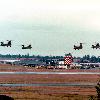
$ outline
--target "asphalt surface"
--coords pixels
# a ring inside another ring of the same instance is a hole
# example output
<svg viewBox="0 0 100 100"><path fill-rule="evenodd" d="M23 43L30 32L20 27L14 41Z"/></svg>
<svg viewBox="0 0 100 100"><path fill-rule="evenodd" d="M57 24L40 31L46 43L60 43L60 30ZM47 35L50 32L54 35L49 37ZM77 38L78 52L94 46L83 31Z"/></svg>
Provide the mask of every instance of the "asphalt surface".
<svg viewBox="0 0 100 100"><path fill-rule="evenodd" d="M23 86L79 86L92 87L96 86L96 83L36 83L32 84L0 84L0 86L8 86L12 87Z"/></svg>
<svg viewBox="0 0 100 100"><path fill-rule="evenodd" d="M99 75L100 73L100 72L0 72L0 74L45 74L43 75L48 74L95 74Z"/></svg>

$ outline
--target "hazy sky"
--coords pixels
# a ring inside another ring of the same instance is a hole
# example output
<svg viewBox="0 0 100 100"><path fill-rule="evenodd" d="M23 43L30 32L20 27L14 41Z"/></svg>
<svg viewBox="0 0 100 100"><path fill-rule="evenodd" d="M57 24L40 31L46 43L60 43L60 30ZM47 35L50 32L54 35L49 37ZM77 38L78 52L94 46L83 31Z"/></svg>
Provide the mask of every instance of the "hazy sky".
<svg viewBox="0 0 100 100"><path fill-rule="evenodd" d="M12 43L12 48L0 47L0 53L3 54L28 54L26 53L37 55L60 55L64 56L64 52L69 53L69 52L73 53L74 56L81 56L87 54L100 56L100 50L92 50L90 46L96 42L100 42L100 0L0 0L0 41L2 41L6 42L6 40L13 40ZM78 45L81 42L85 42L83 50L77 51L73 50L73 46L74 44ZM34 49L30 50L22 50L21 47L22 44L29 44L31 43Z"/></svg>

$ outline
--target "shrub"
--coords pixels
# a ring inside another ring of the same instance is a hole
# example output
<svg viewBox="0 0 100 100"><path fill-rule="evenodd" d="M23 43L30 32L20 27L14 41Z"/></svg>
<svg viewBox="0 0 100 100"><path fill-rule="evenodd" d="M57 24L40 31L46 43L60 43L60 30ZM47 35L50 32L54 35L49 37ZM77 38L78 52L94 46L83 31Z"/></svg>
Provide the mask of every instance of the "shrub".
<svg viewBox="0 0 100 100"><path fill-rule="evenodd" d="M97 93L97 100L100 100L100 80L97 84L96 88L95 86Z"/></svg>

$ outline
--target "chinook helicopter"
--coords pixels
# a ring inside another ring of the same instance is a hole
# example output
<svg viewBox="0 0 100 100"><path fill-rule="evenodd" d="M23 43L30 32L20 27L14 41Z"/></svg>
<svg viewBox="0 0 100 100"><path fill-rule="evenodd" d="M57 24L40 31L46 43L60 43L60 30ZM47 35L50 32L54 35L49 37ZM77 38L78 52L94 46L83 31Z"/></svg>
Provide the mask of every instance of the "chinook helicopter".
<svg viewBox="0 0 100 100"><path fill-rule="evenodd" d="M1 45L0 46L4 46L9 47L7 46L11 47L12 43L11 45L11 40L7 40L8 42L7 43L1 42L0 41Z"/></svg>
<svg viewBox="0 0 100 100"><path fill-rule="evenodd" d="M93 44L91 48L95 49L93 48L97 49L100 49L100 44L98 43L97 42L94 46Z"/></svg>
<svg viewBox="0 0 100 100"><path fill-rule="evenodd" d="M22 45L22 49L31 49L33 47L31 45L25 46L26 45Z"/></svg>
<svg viewBox="0 0 100 100"><path fill-rule="evenodd" d="M74 49L76 50L77 49L78 50L83 48L82 44L84 43L80 43L80 45L78 46L74 45Z"/></svg>

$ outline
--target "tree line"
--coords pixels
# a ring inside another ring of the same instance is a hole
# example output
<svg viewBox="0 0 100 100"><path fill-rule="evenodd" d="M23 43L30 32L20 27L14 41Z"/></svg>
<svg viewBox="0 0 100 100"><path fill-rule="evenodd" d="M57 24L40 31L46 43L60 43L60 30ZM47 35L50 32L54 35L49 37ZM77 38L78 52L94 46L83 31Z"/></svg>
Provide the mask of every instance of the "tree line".
<svg viewBox="0 0 100 100"><path fill-rule="evenodd" d="M5 54L7 55L0 54L0 58L15 58L13 59L20 58L36 58L44 61L48 59L64 59L64 56L47 56L35 55L31 55L27 54L23 55L19 54L14 55L10 54ZM76 62L82 62L80 63L87 62L96 63L100 62L100 56L97 57L95 56L86 55L82 57L73 57L73 59L80 59Z"/></svg>

